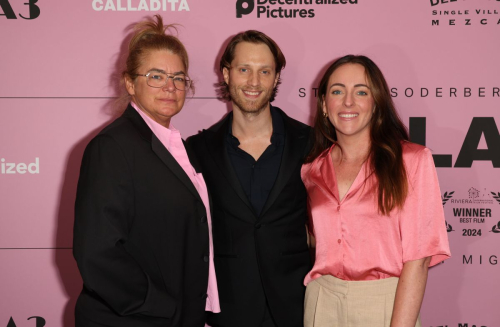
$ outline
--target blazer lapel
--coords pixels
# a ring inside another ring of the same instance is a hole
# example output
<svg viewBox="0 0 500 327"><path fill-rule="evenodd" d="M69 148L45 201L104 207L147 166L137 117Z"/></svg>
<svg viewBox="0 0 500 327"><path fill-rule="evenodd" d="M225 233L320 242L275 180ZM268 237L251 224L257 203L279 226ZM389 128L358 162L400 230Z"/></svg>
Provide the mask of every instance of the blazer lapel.
<svg viewBox="0 0 500 327"><path fill-rule="evenodd" d="M216 125L214 129L211 129L212 133L207 136L207 146L214 162L226 179L231 187L234 191L251 211L256 218L257 216L253 207L250 203L245 193L233 168L228 154L227 154L225 137L228 129L229 119L229 114L221 123Z"/></svg>
<svg viewBox="0 0 500 327"><path fill-rule="evenodd" d="M151 143L152 149L153 151L161 160L173 173L191 192L202 204L203 202L195 187L185 172L175 159L151 130L141 117L131 105L129 105L123 115L124 116L132 120L139 132L145 139Z"/></svg>
<svg viewBox="0 0 500 327"><path fill-rule="evenodd" d="M278 174L276 181L269 195L265 205L261 213L260 217L264 216L266 212L276 200L282 191L296 169L298 165L302 165L302 159L306 154L304 152L306 148L308 140L308 134L295 127L292 120L283 112L280 109L276 108L281 114L283 118L285 126L285 140L284 149ZM304 131L308 131L307 129L303 129Z"/></svg>
<svg viewBox="0 0 500 327"><path fill-rule="evenodd" d="M171 154L164 146L158 138L153 134L151 141L152 145L152 149L156 154L163 162L174 174L193 194L199 201L203 202L197 191L195 187L186 173Z"/></svg>

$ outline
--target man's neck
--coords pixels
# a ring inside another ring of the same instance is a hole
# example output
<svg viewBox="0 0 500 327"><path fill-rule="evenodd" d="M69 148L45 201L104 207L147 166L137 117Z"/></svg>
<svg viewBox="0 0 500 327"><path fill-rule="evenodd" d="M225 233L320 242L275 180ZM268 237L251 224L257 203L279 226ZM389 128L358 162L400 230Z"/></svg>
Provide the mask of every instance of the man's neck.
<svg viewBox="0 0 500 327"><path fill-rule="evenodd" d="M272 118L270 110L270 105L268 104L266 108L257 114L249 114L243 112L233 104L232 134L241 141L244 140L250 140L256 138L266 138L269 140L273 131Z"/></svg>

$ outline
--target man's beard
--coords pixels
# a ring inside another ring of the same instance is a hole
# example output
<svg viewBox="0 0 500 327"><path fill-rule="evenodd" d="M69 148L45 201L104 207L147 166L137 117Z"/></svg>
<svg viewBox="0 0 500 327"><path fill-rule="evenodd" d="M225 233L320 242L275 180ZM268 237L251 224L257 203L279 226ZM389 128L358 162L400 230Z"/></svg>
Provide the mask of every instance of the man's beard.
<svg viewBox="0 0 500 327"><path fill-rule="evenodd" d="M271 97L273 89L268 92L263 92L264 96L253 101L245 99L243 94L243 89L240 89L236 86L229 86L230 93L232 102L239 108L241 112L247 115L251 115L256 116L260 114L269 104L269 101ZM254 91L266 91L261 89L260 89ZM251 89L246 91L252 91Z"/></svg>

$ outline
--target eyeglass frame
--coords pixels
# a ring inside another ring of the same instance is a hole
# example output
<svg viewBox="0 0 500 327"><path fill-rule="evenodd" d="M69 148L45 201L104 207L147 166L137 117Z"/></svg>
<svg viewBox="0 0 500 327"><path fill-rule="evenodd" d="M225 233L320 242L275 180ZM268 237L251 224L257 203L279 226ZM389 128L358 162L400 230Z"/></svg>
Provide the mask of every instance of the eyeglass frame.
<svg viewBox="0 0 500 327"><path fill-rule="evenodd" d="M172 78L173 84L175 89L181 91L187 91L191 86L192 81L186 74L182 73L173 74L162 72L156 72L158 73L166 75L166 80L164 85L160 86L153 86L148 83L150 74L157 71L150 71L146 74L133 74L136 76L142 76L146 77L146 81L148 86L154 88L161 88L165 87L168 83L168 79ZM174 78L180 75L184 75L185 77L186 88L184 89L180 89L175 85L175 81Z"/></svg>

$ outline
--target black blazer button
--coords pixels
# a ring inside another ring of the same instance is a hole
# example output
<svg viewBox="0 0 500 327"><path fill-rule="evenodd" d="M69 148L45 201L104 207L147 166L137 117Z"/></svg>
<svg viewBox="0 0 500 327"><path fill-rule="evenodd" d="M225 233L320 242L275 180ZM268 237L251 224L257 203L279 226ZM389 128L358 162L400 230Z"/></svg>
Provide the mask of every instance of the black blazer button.
<svg viewBox="0 0 500 327"><path fill-rule="evenodd" d="M204 256L203 258L204 262L209 262L209 256Z"/></svg>
<svg viewBox="0 0 500 327"><path fill-rule="evenodd" d="M262 224L261 223L257 223L255 226L256 229L260 229L262 226Z"/></svg>
<svg viewBox="0 0 500 327"><path fill-rule="evenodd" d="M203 223L207 222L207 216L203 215L205 216L202 216L200 220L202 224Z"/></svg>

